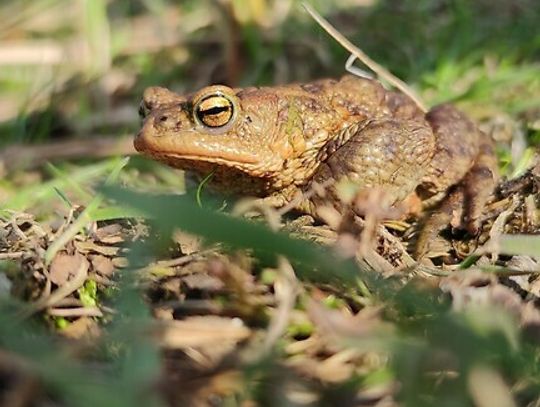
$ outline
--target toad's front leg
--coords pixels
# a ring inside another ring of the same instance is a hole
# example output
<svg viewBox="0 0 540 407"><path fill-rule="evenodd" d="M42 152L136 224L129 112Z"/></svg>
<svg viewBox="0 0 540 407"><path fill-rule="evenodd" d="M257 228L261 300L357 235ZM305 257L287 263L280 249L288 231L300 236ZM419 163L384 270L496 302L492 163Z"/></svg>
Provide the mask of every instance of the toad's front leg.
<svg viewBox="0 0 540 407"><path fill-rule="evenodd" d="M383 190L387 204L393 205L400 202L413 193L426 175L435 149L435 138L429 125L424 120L398 120L389 118L370 120L354 125L354 133L344 145L327 145L320 164L311 182L327 186L325 196L315 195L309 198L310 212L316 212L317 207L331 203L339 209L343 206L336 186L343 181L347 181L356 186L358 190L376 188Z"/></svg>

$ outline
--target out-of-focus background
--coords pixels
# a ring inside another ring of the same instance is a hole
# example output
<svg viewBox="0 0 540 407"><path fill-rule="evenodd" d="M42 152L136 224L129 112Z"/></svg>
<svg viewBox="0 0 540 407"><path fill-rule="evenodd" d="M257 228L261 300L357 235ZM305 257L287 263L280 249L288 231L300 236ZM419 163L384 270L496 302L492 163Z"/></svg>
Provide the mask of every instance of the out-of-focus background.
<svg viewBox="0 0 540 407"><path fill-rule="evenodd" d="M0 145L49 141L67 137L89 138L133 133L138 127L137 105L144 87L151 85L166 86L178 92L190 91L214 82L238 86L282 83L343 74L347 53L321 30L301 7L300 0L184 0L180 1L118 0L37 0L31 2L4 0L0 5ZM377 61L417 89L429 104L447 100L461 102L477 119L497 121L498 126L512 126L508 115L530 122L538 119L539 92L540 6L537 0L335 0L309 2L345 35Z"/></svg>

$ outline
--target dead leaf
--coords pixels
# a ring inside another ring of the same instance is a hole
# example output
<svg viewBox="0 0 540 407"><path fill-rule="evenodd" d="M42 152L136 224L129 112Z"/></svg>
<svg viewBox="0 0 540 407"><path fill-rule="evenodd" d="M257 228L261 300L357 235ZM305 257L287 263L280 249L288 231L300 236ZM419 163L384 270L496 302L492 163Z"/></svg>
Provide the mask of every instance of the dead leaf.
<svg viewBox="0 0 540 407"><path fill-rule="evenodd" d="M102 255L91 255L89 257L91 261L94 271L100 275L110 277L113 273L115 269L113 262L111 259Z"/></svg>
<svg viewBox="0 0 540 407"><path fill-rule="evenodd" d="M202 239L200 237L196 236L183 232L179 230L176 230L173 235L173 239L180 247L181 252L185 255L189 255L197 252L201 250L202 243Z"/></svg>
<svg viewBox="0 0 540 407"><path fill-rule="evenodd" d="M121 225L117 223L111 224L100 228L95 231L94 235L97 241L107 244L116 244L120 243L124 241L122 234L123 230Z"/></svg>
<svg viewBox="0 0 540 407"><path fill-rule="evenodd" d="M116 257L112 259L113 266L116 268L126 268L129 264L128 260L124 257Z"/></svg>
<svg viewBox="0 0 540 407"><path fill-rule="evenodd" d="M51 263L49 271L49 276L51 281L58 286L64 285L77 271L80 266L82 257L80 254L70 255L63 253L58 253L54 258Z"/></svg>
<svg viewBox="0 0 540 407"><path fill-rule="evenodd" d="M77 253L73 256L77 261L69 261L63 264L69 264L68 275L69 279L55 290L51 292L45 290L40 298L29 306L22 316L29 316L43 309L51 307L55 305L74 292L84 284L88 276L89 262L83 255Z"/></svg>

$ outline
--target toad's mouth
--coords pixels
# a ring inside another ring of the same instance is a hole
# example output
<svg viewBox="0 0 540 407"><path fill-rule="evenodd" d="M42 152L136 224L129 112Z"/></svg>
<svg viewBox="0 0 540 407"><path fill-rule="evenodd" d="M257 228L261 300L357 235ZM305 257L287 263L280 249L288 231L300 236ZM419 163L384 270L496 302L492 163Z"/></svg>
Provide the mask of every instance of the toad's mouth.
<svg viewBox="0 0 540 407"><path fill-rule="evenodd" d="M160 160L182 160L207 162L229 166L256 166L262 161L260 156L246 151L240 152L236 149L221 145L215 145L207 140L190 140L184 137L180 145L172 140L159 137L154 137L144 132L140 132L134 139L134 148L141 153Z"/></svg>
<svg viewBox="0 0 540 407"><path fill-rule="evenodd" d="M179 162L183 163L183 167L188 166L192 163L204 163L236 168L241 167L250 168L259 162L255 160L241 159L233 159L229 157L219 156L202 155L177 153L144 151L141 151L142 153L160 161L166 162L170 165L174 165L174 162Z"/></svg>
<svg viewBox="0 0 540 407"><path fill-rule="evenodd" d="M154 148L137 137L134 143L136 150L143 154L173 167L185 170L197 172L227 168L234 169L251 176L258 177L263 177L279 171L282 167L282 162L273 162L256 155L244 154L223 149L218 149L202 148L199 146L183 146L181 152L177 149L173 152L167 150Z"/></svg>
<svg viewBox="0 0 540 407"><path fill-rule="evenodd" d="M276 172L269 171L262 166L256 166L243 163L234 163L230 161L218 158L212 159L198 157L198 156L191 157L182 155L161 153L144 153L149 155L153 158L170 166L179 169L204 177L211 174L211 183L217 185L225 185L227 190L230 192L244 193L255 196L266 196L268 191L272 189L273 182Z"/></svg>

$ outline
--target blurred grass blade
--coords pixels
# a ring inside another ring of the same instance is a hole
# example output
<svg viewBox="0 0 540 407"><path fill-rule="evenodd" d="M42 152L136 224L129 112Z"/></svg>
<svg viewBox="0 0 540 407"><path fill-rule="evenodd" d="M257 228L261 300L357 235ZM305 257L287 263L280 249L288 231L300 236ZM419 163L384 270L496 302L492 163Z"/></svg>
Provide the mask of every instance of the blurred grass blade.
<svg viewBox="0 0 540 407"><path fill-rule="evenodd" d="M126 378L118 375L114 370L106 369L97 369L95 364L87 364L75 358L76 352L66 350L66 344L51 335L46 334L41 327L29 321L22 321L16 317L22 305L5 299L0 302L0 347L4 351L8 351L20 356L24 364L24 369L39 377L44 384L46 389L53 394L55 399L62 401L61 405L80 407L106 406L115 407L146 406L150 407L160 405L151 400L153 393L149 394L150 383L128 383ZM141 341L140 336L125 336L132 342L137 343Z"/></svg>
<svg viewBox="0 0 540 407"><path fill-rule="evenodd" d="M44 258L45 264L49 265L58 251L59 251L82 229L91 221L90 214L100 205L100 199L94 199L77 218L74 222L70 224L68 228L50 244L45 253Z"/></svg>
<svg viewBox="0 0 540 407"><path fill-rule="evenodd" d="M108 173L118 166L119 159L116 158L93 165L82 167L72 173L69 180L62 178L58 178L39 184L34 184L17 192L12 198L8 199L0 204L1 209L6 209L22 211L26 210L37 203L41 204L46 200L58 198L55 189L63 190L69 187L73 183L89 183L99 178Z"/></svg>
<svg viewBox="0 0 540 407"><path fill-rule="evenodd" d="M87 201L92 199L92 194L85 190L82 184L73 179L68 171L61 169L57 167L51 163L47 163L45 167L51 175L55 178L63 180L66 184L66 188L71 188L73 192L77 194L77 198L83 201ZM60 192L60 189L56 188L57 192ZM65 198L65 193L64 195L62 191L62 193Z"/></svg>
<svg viewBox="0 0 540 407"><path fill-rule="evenodd" d="M82 0L84 7L84 20L83 33L90 53L88 62L91 64L89 71L93 74L100 74L110 69L112 59L111 54L111 42L110 27L107 12L107 2L104 0Z"/></svg>
<svg viewBox="0 0 540 407"><path fill-rule="evenodd" d="M522 255L540 258L540 236L536 235L523 235L518 234L516 235L502 235L499 239L499 252L510 255Z"/></svg>
<svg viewBox="0 0 540 407"><path fill-rule="evenodd" d="M291 238L287 234L280 232L273 232L265 226L201 208L191 198L184 196L154 196L110 186L102 186L101 191L105 196L113 199L121 204L135 209L151 217L164 231L170 231L175 227L180 228L186 232L200 235L212 242L223 242L235 248L252 249L260 256L266 257L280 254L301 265L306 266L310 270L299 270L299 274L311 279L334 280L353 282L360 277L366 279L372 283L379 279L375 274L360 270L352 260L339 259L326 248L306 241Z"/></svg>
<svg viewBox="0 0 540 407"><path fill-rule="evenodd" d="M104 198L98 193L74 222L49 246L45 254L45 264L49 265L52 260L58 251L62 249L68 242L94 218L94 211L98 209ZM129 157L116 160L116 164L112 169L105 182L106 186L116 180L122 170L129 161Z"/></svg>
<svg viewBox="0 0 540 407"><path fill-rule="evenodd" d="M105 221L110 220L131 218L140 217L144 217L145 214L139 210L133 208L129 208L121 206L107 206L109 207L94 209L90 215L91 221Z"/></svg>

